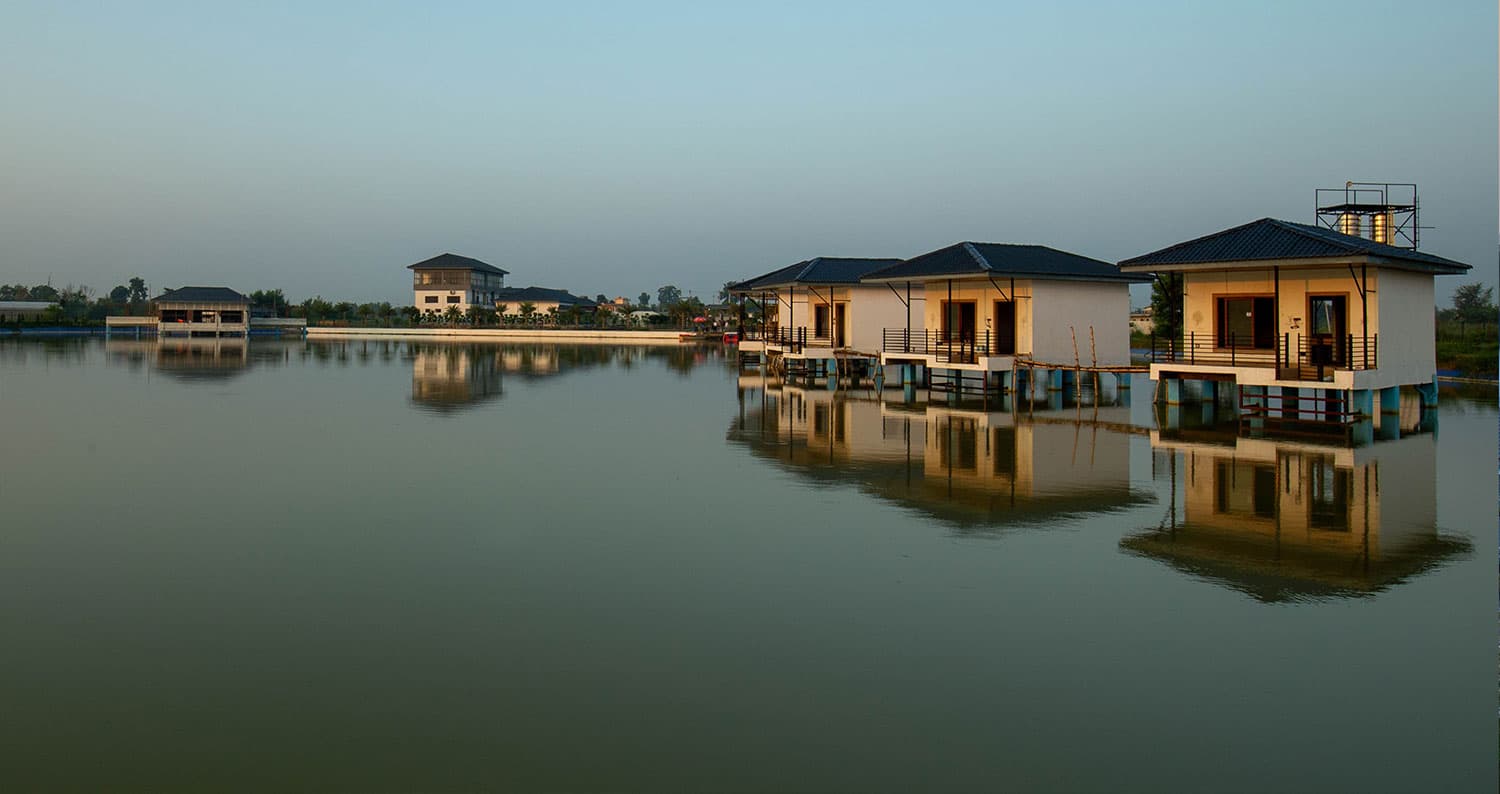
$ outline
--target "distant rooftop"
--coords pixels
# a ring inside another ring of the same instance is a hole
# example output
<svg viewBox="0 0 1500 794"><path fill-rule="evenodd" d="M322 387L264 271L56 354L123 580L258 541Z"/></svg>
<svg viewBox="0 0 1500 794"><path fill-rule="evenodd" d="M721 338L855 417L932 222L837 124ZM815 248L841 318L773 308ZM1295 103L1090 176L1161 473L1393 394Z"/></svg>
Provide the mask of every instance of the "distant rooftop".
<svg viewBox="0 0 1500 794"><path fill-rule="evenodd" d="M897 280L979 275L1118 282L1144 282L1146 278L1122 273L1114 264L1040 245L962 242L909 259L868 275L869 280Z"/></svg>
<svg viewBox="0 0 1500 794"><path fill-rule="evenodd" d="M1320 227L1263 217L1258 220L1122 261L1119 266L1128 272L1147 272L1156 269L1224 262L1369 256L1381 258L1393 267L1433 274L1462 274L1471 269L1469 265L1413 250L1394 246Z"/></svg>
<svg viewBox="0 0 1500 794"><path fill-rule="evenodd" d="M587 307L596 306L596 302L588 298L574 295L564 290L531 286L523 288L506 288L495 291L496 300L500 302L515 302L526 301L530 302L543 301Z"/></svg>
<svg viewBox="0 0 1500 794"><path fill-rule="evenodd" d="M408 269L418 270L429 269L458 269L473 270L506 275L510 272L479 260L450 253L444 253L424 261L409 265Z"/></svg>
<svg viewBox="0 0 1500 794"><path fill-rule="evenodd" d="M167 302L190 303L250 303L250 298L232 289L224 287L205 287L189 286L169 291L153 299L159 303Z"/></svg>

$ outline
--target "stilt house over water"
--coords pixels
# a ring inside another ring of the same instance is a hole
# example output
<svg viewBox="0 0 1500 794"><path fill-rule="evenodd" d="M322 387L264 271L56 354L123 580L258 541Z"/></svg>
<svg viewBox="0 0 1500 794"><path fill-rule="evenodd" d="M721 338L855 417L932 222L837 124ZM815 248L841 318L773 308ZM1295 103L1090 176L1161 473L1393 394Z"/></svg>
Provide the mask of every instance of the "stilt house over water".
<svg viewBox="0 0 1500 794"><path fill-rule="evenodd" d="M863 276L898 263L900 259L818 257L793 264L731 286L730 293L751 297L763 307L760 326L745 329L740 342L742 353L759 353L789 361L832 362L837 352L875 360L879 350L881 327L902 322L906 309L902 299L884 286L860 283Z"/></svg>
<svg viewBox="0 0 1500 794"><path fill-rule="evenodd" d="M154 300L158 336L217 337L244 337L248 335L250 323L250 298L236 291L225 287L183 287L165 293Z"/></svg>
<svg viewBox="0 0 1500 794"><path fill-rule="evenodd" d="M1265 218L1120 262L1121 271L1155 275L1179 301L1179 333L1170 337L1159 335L1166 321L1157 317L1158 335L1153 339L1150 377L1161 384L1157 391L1169 405L1185 399L1183 381L1198 381L1204 401L1216 398L1219 385L1238 386L1241 406L1252 420L1356 422L1373 416L1373 394L1379 392L1382 413L1397 411L1400 386L1416 386L1435 407L1434 276L1465 274L1470 265L1323 227Z"/></svg>
<svg viewBox="0 0 1500 794"><path fill-rule="evenodd" d="M865 276L864 283L890 290L908 307L903 323L887 324L881 331L881 363L903 366L903 381L917 377L914 372L930 370L952 391L1030 390L1039 384L1008 383L1018 360L1035 363L1038 379L1046 372L1046 388L1062 390L1064 378L1087 368L1129 367L1129 283L1149 281L1149 277L1122 273L1114 264L1038 245L961 242L912 258ZM940 384L924 376L935 389Z"/></svg>

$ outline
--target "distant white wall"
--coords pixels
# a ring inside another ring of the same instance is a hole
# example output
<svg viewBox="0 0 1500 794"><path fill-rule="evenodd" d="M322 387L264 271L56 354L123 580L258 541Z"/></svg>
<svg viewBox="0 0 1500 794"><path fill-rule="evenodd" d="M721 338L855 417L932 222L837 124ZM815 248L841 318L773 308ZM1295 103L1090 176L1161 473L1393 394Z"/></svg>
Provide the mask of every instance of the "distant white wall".
<svg viewBox="0 0 1500 794"><path fill-rule="evenodd" d="M1432 381L1436 370L1435 353L1435 303L1434 276L1391 270L1381 270L1374 282L1375 292L1371 296L1371 326L1378 334L1378 364L1381 382L1399 384L1426 383Z"/></svg>
<svg viewBox="0 0 1500 794"><path fill-rule="evenodd" d="M1121 283L1035 280L1030 282L1032 298L1030 302L1030 351L1035 360L1051 363L1072 363L1075 359L1074 336L1076 332L1078 362L1085 366L1091 365L1097 356L1098 366L1123 366L1129 364L1129 327L1130 303L1128 285ZM1090 348L1090 328L1093 332L1094 353Z"/></svg>
<svg viewBox="0 0 1500 794"><path fill-rule="evenodd" d="M857 285L847 290L848 299L847 320L849 327L849 346L858 352L877 353L882 349L884 329L904 329L907 325L907 306L903 303L904 291L900 297L885 285ZM922 327L921 311L919 307L912 315L912 329L919 332Z"/></svg>

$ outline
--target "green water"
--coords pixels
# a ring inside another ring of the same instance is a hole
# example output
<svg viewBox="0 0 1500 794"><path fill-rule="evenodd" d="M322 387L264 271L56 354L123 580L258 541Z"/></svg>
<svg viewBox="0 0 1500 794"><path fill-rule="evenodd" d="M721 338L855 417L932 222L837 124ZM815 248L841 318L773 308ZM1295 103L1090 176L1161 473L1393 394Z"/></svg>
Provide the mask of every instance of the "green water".
<svg viewBox="0 0 1500 794"><path fill-rule="evenodd" d="M1136 380L1134 404L1032 409L902 402L902 393L792 388L741 372L716 348L269 342L220 346L66 340L0 342L0 708L0 790L555 791L981 791L1493 791L1495 782L1494 655L1496 405L1493 392L1443 396L1438 431L1356 450L1242 441L1218 432L1154 433L1148 381Z"/></svg>

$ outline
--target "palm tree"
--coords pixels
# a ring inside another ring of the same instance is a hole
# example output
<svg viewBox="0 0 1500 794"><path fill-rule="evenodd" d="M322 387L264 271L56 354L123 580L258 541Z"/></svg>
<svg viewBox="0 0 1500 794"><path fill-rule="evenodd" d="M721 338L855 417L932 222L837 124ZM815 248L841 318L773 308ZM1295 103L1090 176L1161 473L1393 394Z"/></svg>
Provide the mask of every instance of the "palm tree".
<svg viewBox="0 0 1500 794"><path fill-rule="evenodd" d="M503 324L506 320L506 313L509 309L509 305L505 303L497 303L495 306L495 310L499 321Z"/></svg>
<svg viewBox="0 0 1500 794"><path fill-rule="evenodd" d="M444 314L444 319L450 324L457 324L464 319L464 312L456 305L450 305Z"/></svg>
<svg viewBox="0 0 1500 794"><path fill-rule="evenodd" d="M536 312L536 307L534 303L529 301L525 301L520 304L519 309L520 314L524 321L530 322Z"/></svg>

